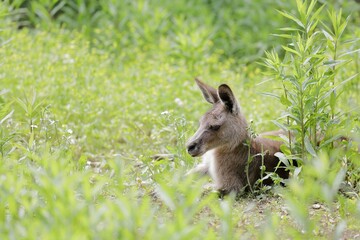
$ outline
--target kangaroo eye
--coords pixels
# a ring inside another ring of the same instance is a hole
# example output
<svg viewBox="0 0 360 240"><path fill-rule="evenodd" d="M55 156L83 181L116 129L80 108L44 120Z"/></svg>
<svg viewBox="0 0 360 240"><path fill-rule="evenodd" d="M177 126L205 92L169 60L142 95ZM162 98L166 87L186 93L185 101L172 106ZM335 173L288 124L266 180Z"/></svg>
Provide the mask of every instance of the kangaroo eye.
<svg viewBox="0 0 360 240"><path fill-rule="evenodd" d="M210 130L215 131L216 131L220 129L220 125L210 125L209 128Z"/></svg>

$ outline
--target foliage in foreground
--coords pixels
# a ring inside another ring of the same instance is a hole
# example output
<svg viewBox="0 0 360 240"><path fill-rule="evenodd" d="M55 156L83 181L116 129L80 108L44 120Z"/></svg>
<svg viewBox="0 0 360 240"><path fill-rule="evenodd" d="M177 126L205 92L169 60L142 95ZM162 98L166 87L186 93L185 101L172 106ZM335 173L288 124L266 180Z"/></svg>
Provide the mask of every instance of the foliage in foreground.
<svg viewBox="0 0 360 240"><path fill-rule="evenodd" d="M131 45L124 49L115 57L104 48L89 48L90 43L83 33L55 28L49 31L39 29L18 31L5 27L1 33L0 62L1 73L0 118L1 141L0 188L0 238L9 239L66 239L111 238L140 239L215 239L254 238L259 239L353 237L360 231L360 217L358 157L353 146L343 143L347 148L318 148L310 143L305 148L308 161L293 174L301 173L291 181L286 189L275 187L271 193L260 193L234 201L233 195L220 202L215 193L203 192L202 187L207 179L198 179L183 175L194 163L185 152L184 143L194 130L197 119L208 107L192 81L193 76L200 75L212 82L226 82L233 86L242 104L242 110L256 124L255 129L269 129L271 119L281 115L278 109L292 99L281 98L281 103L269 103L268 99L251 90L257 88L262 77L255 66L233 69L233 59L220 61L221 56L205 49L207 57L188 62L180 60L179 56L169 55L166 48L159 48L156 53ZM359 77L342 88L346 95L336 96L334 120L341 111L348 112L346 128L358 131ZM345 65L333 63L337 70L325 76L338 81L351 77L358 67L354 61ZM296 72L290 67L300 59L289 54L280 62L288 74ZM150 157L159 153L172 154L170 159L154 160ZM287 47L289 52L297 51L293 44L307 42L302 36ZM349 38L359 37L359 31L343 36ZM171 46L172 39L164 39L164 46ZM330 67L325 65L318 74L328 71ZM327 111L333 109L329 104L322 107ZM292 149L288 157L302 148ZM312 128L310 123L309 131L299 132L305 136ZM344 51L351 52L346 45L342 45ZM297 107L292 108L286 108L290 113ZM312 98L312 93L307 93L306 97ZM318 41L320 46L328 42ZM310 115L311 120L319 117ZM339 187L344 194L338 194ZM315 61L314 67L321 66ZM322 204L313 206L316 201ZM313 149L317 156L311 155ZM320 127L324 120L322 115Z"/></svg>

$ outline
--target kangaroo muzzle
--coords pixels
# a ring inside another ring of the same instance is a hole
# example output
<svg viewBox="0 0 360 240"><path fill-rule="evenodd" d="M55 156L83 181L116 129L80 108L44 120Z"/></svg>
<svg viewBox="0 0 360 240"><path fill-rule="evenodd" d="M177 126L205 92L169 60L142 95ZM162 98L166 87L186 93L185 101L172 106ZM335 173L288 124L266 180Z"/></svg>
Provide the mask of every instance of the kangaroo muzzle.
<svg viewBox="0 0 360 240"><path fill-rule="evenodd" d="M192 140L194 141L189 141L187 144L186 149L187 147L187 151L192 157L196 157L199 156L203 154L202 149L202 141L200 140Z"/></svg>
<svg viewBox="0 0 360 240"><path fill-rule="evenodd" d="M187 152L193 157L197 155L199 151L198 152L199 147L198 149L198 144L196 143L191 143L191 144L187 146Z"/></svg>

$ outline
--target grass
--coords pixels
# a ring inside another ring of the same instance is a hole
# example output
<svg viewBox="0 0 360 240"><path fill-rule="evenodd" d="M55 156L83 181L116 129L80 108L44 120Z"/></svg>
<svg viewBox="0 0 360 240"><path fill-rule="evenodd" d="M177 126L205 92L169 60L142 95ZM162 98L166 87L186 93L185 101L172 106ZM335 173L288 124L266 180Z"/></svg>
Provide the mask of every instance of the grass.
<svg viewBox="0 0 360 240"><path fill-rule="evenodd" d="M350 146L351 150L338 153L334 150L318 153L318 159L304 166L299 175L292 180L287 188L275 187L269 192L262 192L235 200L232 195L220 202L216 193L202 189L208 178L185 177L184 173L200 160L189 157L184 146L186 141L195 131L198 119L208 108L193 80L196 75L213 86L225 82L232 86L248 119L257 133L278 128L271 122L282 116L283 104L259 93L282 86L271 81L260 85L267 77L263 68L248 59L254 59L252 50L242 56L231 54L230 42L220 43L221 38L203 40L208 34L208 27L196 31L202 22L208 23L209 10L204 10L202 5L195 5L202 11L208 13L196 20L194 26L188 24L190 18L175 17L174 8L164 8L180 29L153 33L150 28L146 40L132 33L123 38L129 43L116 45L119 39L111 27L96 28L95 38L89 38L89 32L85 29L58 26L55 19L48 29L42 20L35 21L36 28L19 30L4 18L0 34L0 119L1 141L0 186L0 238L5 239L108 239L234 239L317 238L321 239L358 238L360 230L358 153L354 152L355 146ZM359 77L345 85L343 94L336 100L337 108L349 116L347 124L357 138L358 128ZM354 61L340 68L338 76L353 75L358 67ZM350 20L345 38L357 38L360 33ZM140 22L139 29L147 24L135 13L130 16ZM157 154L169 154L170 158L155 160L151 157ZM227 21L229 33L235 34L236 24ZM96 44L103 36L108 39L106 45ZM228 11L236 11L224 7L221 13L230 18ZM186 11L190 6L179 4L178 9ZM252 34L245 46L252 45ZM235 44L237 36L227 38ZM126 39L136 39L138 44L133 44ZM265 24L259 23L259 29L266 29ZM347 165L346 174L339 169ZM171 24L161 18L170 29ZM260 30L266 37L268 31ZM149 15L150 10L142 9Z"/></svg>

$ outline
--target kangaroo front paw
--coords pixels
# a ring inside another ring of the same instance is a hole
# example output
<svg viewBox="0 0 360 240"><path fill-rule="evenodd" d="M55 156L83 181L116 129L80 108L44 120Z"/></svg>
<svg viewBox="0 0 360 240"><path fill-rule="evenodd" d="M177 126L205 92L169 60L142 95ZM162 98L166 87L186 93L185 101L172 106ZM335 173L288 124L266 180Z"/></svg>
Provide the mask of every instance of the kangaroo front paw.
<svg viewBox="0 0 360 240"><path fill-rule="evenodd" d="M185 175L188 176L188 175L196 173L202 175L206 175L208 172L208 167L207 165L202 163L202 164L197 165L196 167L188 171Z"/></svg>

